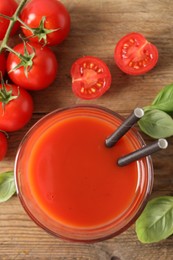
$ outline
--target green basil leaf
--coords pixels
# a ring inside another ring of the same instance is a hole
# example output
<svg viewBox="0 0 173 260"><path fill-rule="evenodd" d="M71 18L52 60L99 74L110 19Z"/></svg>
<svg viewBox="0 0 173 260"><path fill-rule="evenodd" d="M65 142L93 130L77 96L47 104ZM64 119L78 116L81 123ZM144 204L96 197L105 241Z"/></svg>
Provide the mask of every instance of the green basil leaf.
<svg viewBox="0 0 173 260"><path fill-rule="evenodd" d="M163 111L158 110L154 109L152 111L152 109L150 110L146 110L144 116L140 119L138 123L141 130L148 135L153 138L163 138L170 137L172 134L173 136L173 119L168 114Z"/></svg>
<svg viewBox="0 0 173 260"><path fill-rule="evenodd" d="M14 173L10 171L9 172L5 172L0 174L0 202L4 202L8 200L11 196L13 196L16 191L14 179Z"/></svg>
<svg viewBox="0 0 173 260"><path fill-rule="evenodd" d="M173 84L172 84L170 85L169 85L162 89L158 94L152 103L152 107L158 109L159 109L166 112L173 112Z"/></svg>
<svg viewBox="0 0 173 260"><path fill-rule="evenodd" d="M151 243L160 241L167 238L168 237L173 234L173 197L171 196L162 196L164 197L160 197L150 200L144 210L136 222L136 232L139 240L143 243Z"/></svg>

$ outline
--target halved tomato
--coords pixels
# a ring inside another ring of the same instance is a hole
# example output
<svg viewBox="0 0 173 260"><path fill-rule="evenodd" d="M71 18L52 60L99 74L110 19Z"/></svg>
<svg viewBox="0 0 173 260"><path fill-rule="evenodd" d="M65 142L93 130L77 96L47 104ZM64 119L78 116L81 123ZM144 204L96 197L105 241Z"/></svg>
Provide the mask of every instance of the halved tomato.
<svg viewBox="0 0 173 260"><path fill-rule="evenodd" d="M117 44L115 48L114 57L116 63L119 68L124 72L131 75L140 75L145 73L152 69L156 64L158 60L158 51L156 47L152 44L146 40L146 38L142 35L138 33L133 32L133 33L128 34L121 39L120 40Z"/></svg>
<svg viewBox="0 0 173 260"><path fill-rule="evenodd" d="M72 88L75 95L83 99L87 100L97 98L101 96L110 88L111 82L111 74L108 67L107 66L103 61L98 58L90 56L86 56L81 58L80 58L74 62L71 69L72 83Z"/></svg>

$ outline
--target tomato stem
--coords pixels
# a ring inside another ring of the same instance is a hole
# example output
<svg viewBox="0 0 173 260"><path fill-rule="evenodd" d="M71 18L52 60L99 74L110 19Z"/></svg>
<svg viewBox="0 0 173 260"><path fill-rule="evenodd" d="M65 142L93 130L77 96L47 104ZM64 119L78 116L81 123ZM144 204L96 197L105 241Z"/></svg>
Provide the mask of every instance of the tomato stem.
<svg viewBox="0 0 173 260"><path fill-rule="evenodd" d="M9 103L10 101L18 98L20 94L19 87L18 88L18 93L17 95L13 95L12 92L11 84L10 86L9 84L10 89L9 91L6 89L4 81L2 75L2 73L0 73L1 77L1 82L2 88L0 90L0 102L2 102L3 109L5 109L5 105Z"/></svg>
<svg viewBox="0 0 173 260"><path fill-rule="evenodd" d="M21 17L17 17L17 19L23 26L25 28L32 32L33 30L24 22L19 18Z"/></svg>
<svg viewBox="0 0 173 260"><path fill-rule="evenodd" d="M46 29L45 26L46 16L43 16L38 27L31 28L20 19L20 17L18 17L18 21L23 25L22 28L29 30L31 33L31 35L27 38L36 37L34 36L38 37L39 42L43 41L45 45L46 43L47 45L47 35L56 31L61 30L61 28L51 29Z"/></svg>
<svg viewBox="0 0 173 260"><path fill-rule="evenodd" d="M13 20L13 17L8 16L1 13L0 12L0 17L2 17L8 20Z"/></svg>
<svg viewBox="0 0 173 260"><path fill-rule="evenodd" d="M10 22L4 38L0 46L0 54L2 50L7 48L7 44L10 34L11 31L15 23L18 19L18 15L19 15L22 9L27 1L28 0L22 0L18 6L18 7L15 12L13 16L10 18Z"/></svg>
<svg viewBox="0 0 173 260"><path fill-rule="evenodd" d="M14 54L21 59L23 58L23 55L17 52L13 49L7 45L3 46L10 52Z"/></svg>

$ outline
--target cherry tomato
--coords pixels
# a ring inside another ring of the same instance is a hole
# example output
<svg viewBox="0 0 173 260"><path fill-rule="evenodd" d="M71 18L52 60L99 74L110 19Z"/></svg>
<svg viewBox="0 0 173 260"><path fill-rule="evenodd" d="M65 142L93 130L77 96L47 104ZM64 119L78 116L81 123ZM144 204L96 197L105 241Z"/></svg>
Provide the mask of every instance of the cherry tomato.
<svg viewBox="0 0 173 260"><path fill-rule="evenodd" d="M0 56L0 71L2 74L3 76L5 74L6 66L6 61L4 53L1 53Z"/></svg>
<svg viewBox="0 0 173 260"><path fill-rule="evenodd" d="M5 157L7 150L7 145L8 147L7 143L7 139L4 133L0 131L0 161L3 160L4 156Z"/></svg>
<svg viewBox="0 0 173 260"><path fill-rule="evenodd" d="M17 85L26 89L31 90L39 90L48 87L54 80L56 76L58 66L55 54L47 47L45 45L44 47L37 43L26 43L26 49L29 54L25 53L24 42L15 46L14 49L17 53L24 55L30 60L26 65L22 65L17 68L14 68L21 63L21 59L14 54L10 52L7 58L7 71L12 81ZM34 54L34 57L31 56Z"/></svg>
<svg viewBox="0 0 173 260"><path fill-rule="evenodd" d="M116 63L119 68L124 72L128 74L135 75L140 75L145 73L152 69L156 64L158 60L158 51L156 47L152 44L146 40L144 36L138 33L133 32L123 37L117 44L115 48L114 57Z"/></svg>
<svg viewBox="0 0 173 260"><path fill-rule="evenodd" d="M18 6L18 5L15 0L0 0L0 13L10 17L13 16L13 15L16 10ZM9 20L5 18L1 17L0 18L0 39L1 41L4 37L9 24ZM10 35L13 36L19 27L19 24L17 21L14 25Z"/></svg>
<svg viewBox="0 0 173 260"><path fill-rule="evenodd" d="M80 58L74 62L71 69L72 83L72 88L75 95L83 99L88 99L86 100L97 98L104 94L110 87L111 83L111 75L109 69L105 63L101 60L95 57L90 56L87 56Z"/></svg>
<svg viewBox="0 0 173 260"><path fill-rule="evenodd" d="M40 42L45 44L44 38L44 36L46 40L46 44L50 45L54 45L58 44L64 40L67 36L70 30L70 16L64 5L59 1L55 0L30 0L25 6L22 11L21 15L21 19L25 24L31 28L38 28L44 16L45 20L43 24L44 28L40 29L39 33L37 29L38 36L39 34L40 36ZM31 31L27 29L22 28L24 34L28 37L32 36L33 35ZM29 41L34 41L38 42L39 38L37 37L31 37ZM48 30L50 30L55 30L52 32Z"/></svg>
<svg viewBox="0 0 173 260"><path fill-rule="evenodd" d="M15 131L20 129L26 125L31 118L32 117L33 107L33 103L32 99L30 95L27 91L12 84L12 85L5 84L4 87L0 84L0 90L1 92L3 88L3 99L5 95L6 97L6 103L4 108L2 102L0 102L0 129L9 132ZM11 98L15 97L17 98L10 100L12 101L8 101L9 95L10 93ZM5 91L8 93L4 94L4 92ZM1 93L0 91L0 95L1 97Z"/></svg>

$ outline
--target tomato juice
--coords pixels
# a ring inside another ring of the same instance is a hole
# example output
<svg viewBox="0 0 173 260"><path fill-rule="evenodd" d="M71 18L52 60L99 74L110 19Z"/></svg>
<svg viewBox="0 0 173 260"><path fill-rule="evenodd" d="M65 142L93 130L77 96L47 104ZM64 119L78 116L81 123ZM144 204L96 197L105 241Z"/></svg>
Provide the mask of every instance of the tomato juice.
<svg viewBox="0 0 173 260"><path fill-rule="evenodd" d="M142 209L152 186L152 166L149 156L143 159L123 167L117 165L117 159L141 147L142 143L140 136L134 130L130 130L126 135L122 137L114 147L108 149L105 145L105 140L122 123L122 118L110 111L99 107L91 106L79 106L70 108L58 110L45 117L36 124L25 137L19 149L15 165L16 182L19 196L23 205L27 212L36 223L52 234L75 241L98 241L112 236L121 232L131 224Z"/></svg>

